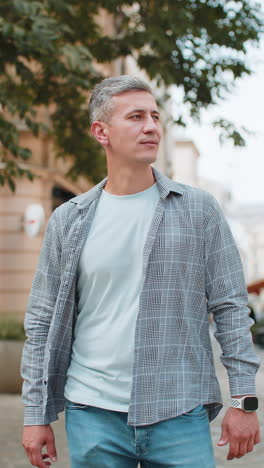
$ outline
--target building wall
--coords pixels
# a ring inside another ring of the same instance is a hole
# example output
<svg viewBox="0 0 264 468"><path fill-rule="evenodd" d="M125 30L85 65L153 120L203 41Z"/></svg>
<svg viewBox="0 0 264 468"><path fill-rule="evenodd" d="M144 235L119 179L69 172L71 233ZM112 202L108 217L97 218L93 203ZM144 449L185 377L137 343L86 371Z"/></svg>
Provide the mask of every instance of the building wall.
<svg viewBox="0 0 264 468"><path fill-rule="evenodd" d="M21 145L29 147L32 151L32 157L29 164L24 165L29 168L38 176L32 182L25 177L16 180L16 190L14 194L8 186L0 187L0 316L14 316L23 318L26 308L27 301L38 259L45 229L48 220L52 212L52 190L55 185L60 187L77 195L91 188L85 178L79 178L76 184L66 181L64 175L71 163L56 159L52 147L52 142L43 137L35 138L29 131L21 131L20 138ZM43 206L45 214L45 222L39 234L34 238L29 238L24 229L24 215L26 207L36 202Z"/></svg>
<svg viewBox="0 0 264 468"><path fill-rule="evenodd" d="M23 224L23 214L26 207L32 203L40 203L44 208L47 219L51 212L50 205L49 189L52 185L50 181L42 178L32 183L26 180L17 183L17 189L15 194L11 193L7 187L0 189L0 299L0 315L4 315L9 314L18 316L22 316L26 306L26 302L36 266L43 235L42 233L35 238L31 239L25 234Z"/></svg>
<svg viewBox="0 0 264 468"><path fill-rule="evenodd" d="M170 154L172 170L172 178L178 182L194 186L198 186L197 164L199 153L193 141L189 140L171 139L171 150Z"/></svg>

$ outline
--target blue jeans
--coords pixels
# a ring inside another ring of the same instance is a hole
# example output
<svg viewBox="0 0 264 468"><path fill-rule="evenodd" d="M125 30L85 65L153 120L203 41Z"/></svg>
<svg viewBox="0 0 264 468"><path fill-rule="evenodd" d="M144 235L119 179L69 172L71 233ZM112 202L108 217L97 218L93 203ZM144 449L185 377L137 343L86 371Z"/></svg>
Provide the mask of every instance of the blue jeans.
<svg viewBox="0 0 264 468"><path fill-rule="evenodd" d="M71 468L136 468L140 462L140 468L215 468L215 464L207 410L203 406L199 406L189 412L182 415L155 423L141 426L127 426L127 413L73 403L66 400L66 428L71 464Z"/></svg>

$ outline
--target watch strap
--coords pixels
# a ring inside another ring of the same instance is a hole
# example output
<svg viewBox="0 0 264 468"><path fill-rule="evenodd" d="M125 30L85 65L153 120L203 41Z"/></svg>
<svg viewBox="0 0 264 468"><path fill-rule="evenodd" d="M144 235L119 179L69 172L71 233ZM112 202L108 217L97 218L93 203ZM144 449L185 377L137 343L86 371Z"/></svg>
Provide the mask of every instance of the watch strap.
<svg viewBox="0 0 264 468"><path fill-rule="evenodd" d="M236 408L244 409L243 408L242 404L243 404L244 397L240 398L231 398L231 407Z"/></svg>

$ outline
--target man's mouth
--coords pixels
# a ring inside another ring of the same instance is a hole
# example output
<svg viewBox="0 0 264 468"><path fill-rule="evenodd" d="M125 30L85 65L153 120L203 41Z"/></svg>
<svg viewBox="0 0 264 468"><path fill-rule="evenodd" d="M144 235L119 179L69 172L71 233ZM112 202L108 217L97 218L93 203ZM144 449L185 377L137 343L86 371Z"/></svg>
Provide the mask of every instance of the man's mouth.
<svg viewBox="0 0 264 468"><path fill-rule="evenodd" d="M158 141L148 140L146 141L141 142L141 144L147 145L154 146L158 145Z"/></svg>

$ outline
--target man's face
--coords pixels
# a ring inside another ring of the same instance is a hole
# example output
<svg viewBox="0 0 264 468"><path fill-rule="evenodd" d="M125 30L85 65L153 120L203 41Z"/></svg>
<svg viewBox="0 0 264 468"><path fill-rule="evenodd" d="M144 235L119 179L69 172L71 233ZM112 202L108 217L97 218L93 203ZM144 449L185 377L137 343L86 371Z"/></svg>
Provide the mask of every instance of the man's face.
<svg viewBox="0 0 264 468"><path fill-rule="evenodd" d="M105 125L105 129L108 139L105 150L113 155L115 159L120 158L120 161L133 163L133 162L149 164L156 160L160 140L162 131L159 114L155 100L150 93L143 91L129 91L113 97L114 108L109 120Z"/></svg>

